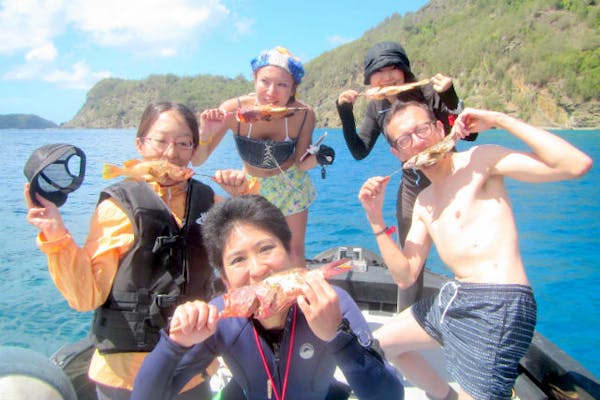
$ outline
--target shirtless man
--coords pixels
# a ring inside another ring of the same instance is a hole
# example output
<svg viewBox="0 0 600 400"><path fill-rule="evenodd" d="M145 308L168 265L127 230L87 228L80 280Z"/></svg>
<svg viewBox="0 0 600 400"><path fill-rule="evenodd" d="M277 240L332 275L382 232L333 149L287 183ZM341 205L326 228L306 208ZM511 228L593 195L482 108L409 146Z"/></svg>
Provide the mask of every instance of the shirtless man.
<svg viewBox="0 0 600 400"><path fill-rule="evenodd" d="M471 109L465 109L457 119L454 129L459 138L495 127L502 129L522 140L531 148L532 152L518 151L495 145L481 145L462 152L449 152L436 164L421 169L433 183L419 194L414 208L412 225L402 250L388 234L381 210L389 177L372 177L360 188L359 197L377 240L380 251L396 282L403 288L411 285L419 274L432 245L435 245L441 259L453 272L455 279L447 283L435 297L421 300L375 332L389 360L395 363L412 383L422 388L434 399L456 398L456 394L416 350L443 345L449 376L461 385L460 399L510 399L519 360L526 353L532 338L536 321L536 305L521 258L516 227L509 198L504 183L505 177L535 183L577 178L586 173L592 166L592 159L559 137L499 112ZM443 126L426 107L416 103L396 103L385 121L385 133L394 155L403 161L441 140L444 136Z"/></svg>

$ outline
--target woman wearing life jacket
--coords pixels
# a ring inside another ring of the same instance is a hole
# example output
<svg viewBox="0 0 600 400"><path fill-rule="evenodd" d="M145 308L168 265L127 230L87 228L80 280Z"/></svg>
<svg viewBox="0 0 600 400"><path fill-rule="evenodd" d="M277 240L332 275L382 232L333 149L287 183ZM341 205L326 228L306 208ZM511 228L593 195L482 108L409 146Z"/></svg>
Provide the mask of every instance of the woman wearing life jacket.
<svg viewBox="0 0 600 400"><path fill-rule="evenodd" d="M126 179L103 190L90 222L89 234L83 246L78 246L63 222L57 206L38 194L33 194L40 206L33 204L29 183L24 190L28 210L27 221L41 230L36 243L47 256L49 272L56 286L72 308L82 312L95 310L91 335L96 347L88 372L89 378L96 382L98 399L129 399L134 379L145 357L158 341L160 328L164 328L176 305L191 298L211 299L215 278L204 249L201 226L203 216L219 198L210 187L193 179L160 184L149 177L145 180ZM191 110L181 104L169 103L152 103L145 109L137 132L136 147L143 161L165 160L176 166L187 167L199 142L197 120ZM201 375L197 375L184 387L178 399L208 399L210 395L209 385ZM248 184L242 171L219 171L215 178L228 192L238 191Z"/></svg>

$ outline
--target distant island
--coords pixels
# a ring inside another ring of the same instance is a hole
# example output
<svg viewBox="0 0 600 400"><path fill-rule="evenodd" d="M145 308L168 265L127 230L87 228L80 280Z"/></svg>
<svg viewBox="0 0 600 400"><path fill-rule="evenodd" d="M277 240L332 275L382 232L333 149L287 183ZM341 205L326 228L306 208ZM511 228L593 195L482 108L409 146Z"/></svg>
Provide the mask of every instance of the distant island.
<svg viewBox="0 0 600 400"><path fill-rule="evenodd" d="M57 124L51 121L45 119L33 114L7 114L3 115L0 115L0 129L34 129L57 128L58 126Z"/></svg>

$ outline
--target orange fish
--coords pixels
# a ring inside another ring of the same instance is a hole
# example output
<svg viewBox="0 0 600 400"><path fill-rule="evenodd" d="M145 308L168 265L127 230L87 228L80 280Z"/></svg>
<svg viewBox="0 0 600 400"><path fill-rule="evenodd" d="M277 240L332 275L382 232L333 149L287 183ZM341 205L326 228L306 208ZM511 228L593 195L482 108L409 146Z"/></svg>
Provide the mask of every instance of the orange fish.
<svg viewBox="0 0 600 400"><path fill-rule="evenodd" d="M260 183L259 178L255 177L250 177L248 180L248 184L247 188L244 192L244 194L252 194L256 195L259 194L260 187Z"/></svg>
<svg viewBox="0 0 600 400"><path fill-rule="evenodd" d="M164 186L169 186L186 180L195 174L193 170L187 167L183 167L170 163L166 160L143 161L135 159L124 161L123 167L111 164L104 164L102 174L103 179L112 179L119 176L125 176L139 180L152 180Z"/></svg>

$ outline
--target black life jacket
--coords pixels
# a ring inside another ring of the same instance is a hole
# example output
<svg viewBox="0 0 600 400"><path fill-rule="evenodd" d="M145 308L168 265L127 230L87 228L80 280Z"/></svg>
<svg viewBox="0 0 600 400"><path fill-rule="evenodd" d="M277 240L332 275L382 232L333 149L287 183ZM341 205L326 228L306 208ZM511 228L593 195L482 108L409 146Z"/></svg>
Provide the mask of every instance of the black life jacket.
<svg viewBox="0 0 600 400"><path fill-rule="evenodd" d="M108 300L95 311L92 328L92 334L96 347L103 353L151 351L158 341L160 329L165 327L177 304L193 299L209 300L213 295L215 276L213 268L209 265L201 234L201 221L203 214L214 204L214 192L210 187L195 180L189 180L183 228L179 227L170 210L146 182L127 180L111 186L101 192L99 202L111 197L128 216L132 224L135 237L133 247L122 257Z"/></svg>

